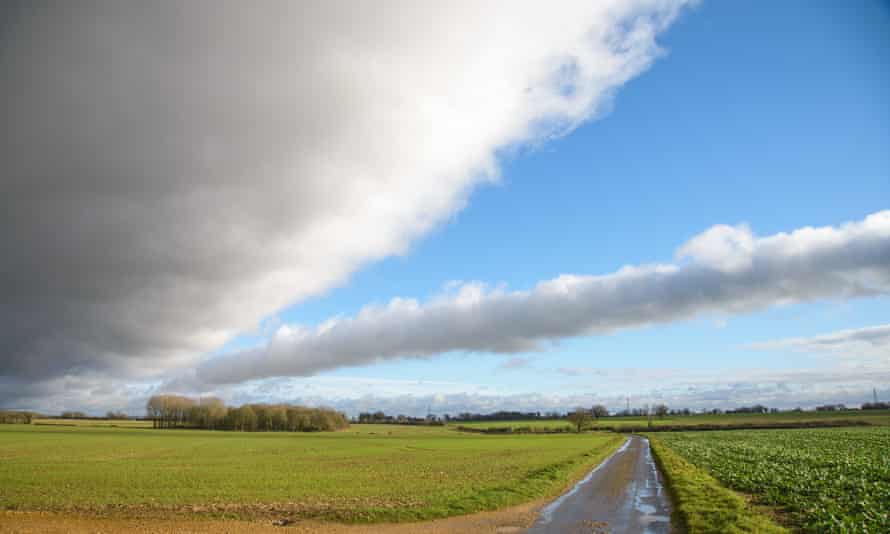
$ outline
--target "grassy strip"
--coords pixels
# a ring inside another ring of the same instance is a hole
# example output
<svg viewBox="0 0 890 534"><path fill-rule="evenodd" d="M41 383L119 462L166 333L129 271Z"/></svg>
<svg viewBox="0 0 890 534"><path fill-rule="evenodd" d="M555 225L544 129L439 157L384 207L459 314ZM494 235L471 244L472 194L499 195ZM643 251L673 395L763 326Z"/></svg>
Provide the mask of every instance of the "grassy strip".
<svg viewBox="0 0 890 534"><path fill-rule="evenodd" d="M152 428L152 422L147 420L135 419L127 419L129 420L117 419L112 420L106 419L72 419L50 418L34 418L31 424L35 425L54 426L83 427L96 427L105 428L109 427L132 428Z"/></svg>
<svg viewBox="0 0 890 534"><path fill-rule="evenodd" d="M647 435L656 461L665 477L674 501L674 523L691 534L720 533L787 533L788 530L777 524L754 508L740 495L724 487L714 478L702 470L697 468L661 443L651 435Z"/></svg>
<svg viewBox="0 0 890 534"><path fill-rule="evenodd" d="M720 431L737 430L807 429L824 428L859 427L873 426L871 422L860 420L827 420L825 421L799 421L755 423L694 424L682 425L673 425L653 423L652 426L644 425L633 426L625 425L614 426L602 425L591 427L592 430L637 433L660 432Z"/></svg>
<svg viewBox="0 0 890 534"><path fill-rule="evenodd" d="M626 433L669 432L749 430L802 429L856 427L865 427L874 426L870 422L859 420L829 420L825 421L810 421L763 423L672 425L660 424L631 426L627 425L598 425L585 427L584 431L592 431ZM575 433L574 427L566 426L493 426L488 427L459 425L454 428L460 432L483 434L548 434Z"/></svg>
<svg viewBox="0 0 890 534"><path fill-rule="evenodd" d="M566 492L593 469L604 461L618 449L626 440L625 436L616 436L578 457L530 471L517 483L500 485L482 490L473 495L450 503L447 512L442 516L460 515L508 507L543 498L554 498Z"/></svg>
<svg viewBox="0 0 890 534"><path fill-rule="evenodd" d="M590 450L572 458L533 469L517 480L476 490L461 497L456 497L445 502L431 503L421 506L390 506L381 508L370 507L362 512L333 507L329 510L290 515L297 518L301 517L347 523L408 522L426 521L501 509L537 500L554 498L566 492L589 472L616 451L627 439L616 434ZM231 517L246 517L237 514Z"/></svg>
<svg viewBox="0 0 890 534"><path fill-rule="evenodd" d="M523 426L517 427L505 426L483 427L459 426L455 430L462 432L485 434L555 434L572 433L576 431L569 426L549 427Z"/></svg>

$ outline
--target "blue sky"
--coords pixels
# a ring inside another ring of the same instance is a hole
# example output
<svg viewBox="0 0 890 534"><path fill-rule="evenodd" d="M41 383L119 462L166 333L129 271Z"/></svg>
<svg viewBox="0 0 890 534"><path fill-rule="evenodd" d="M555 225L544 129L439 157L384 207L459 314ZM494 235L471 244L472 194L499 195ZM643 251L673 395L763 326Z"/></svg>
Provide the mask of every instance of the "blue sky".
<svg viewBox="0 0 890 534"><path fill-rule="evenodd" d="M290 400L341 407L422 413L426 410L562 409L597 401L620 407L625 398L701 408L765 402L784 407L830 402L859 403L874 387L890 397L890 261L890 68L890 6L885 2L570 2L557 9L522 4L389 5L374 11L331 4L312 13L283 10L273 19L232 5L208 21L201 5L149 19L126 5L103 13L103 32L85 7L77 16L51 10L15 21L4 78L17 81L7 100L22 129L8 159L21 176L12 183L14 223L0 241L16 252L5 285L12 326L0 330L0 341L10 348L0 405L46 409L140 410L146 395L163 390L220 395L229 400ZM61 20L65 29L47 44L41 33ZM181 35L165 40L168 15ZM53 129L44 131L43 110L53 110ZM138 21L145 33L114 31Z"/></svg>
<svg viewBox="0 0 890 534"><path fill-rule="evenodd" d="M476 189L466 207L401 255L367 265L336 290L283 311L277 317L284 323L316 324L338 314L353 315L368 303L382 303L399 296L426 298L440 293L448 280L477 281L523 289L563 273L609 273L624 265L669 261L682 242L715 224L747 223L759 235L855 220L887 207L890 185L890 69L890 7L876 2L802 2L758 3L704 2L683 15L659 40L665 52L652 68L618 90L610 111L561 138L506 154L499 182ZM546 352L523 353L526 367L503 369L510 356L473 353L448 354L424 360L409 359L336 370L327 375L420 381L444 380L489 386L503 392L582 393L597 382L563 376L557 369L582 367L711 369L724 372L753 368L786 370L827 367L824 357L784 350L756 351L745 347L749 343L779 338L807 336L886 323L889 309L886 296L839 302L810 302L732 317L705 317L673 324L565 340ZM235 340L234 347L255 343L252 337Z"/></svg>

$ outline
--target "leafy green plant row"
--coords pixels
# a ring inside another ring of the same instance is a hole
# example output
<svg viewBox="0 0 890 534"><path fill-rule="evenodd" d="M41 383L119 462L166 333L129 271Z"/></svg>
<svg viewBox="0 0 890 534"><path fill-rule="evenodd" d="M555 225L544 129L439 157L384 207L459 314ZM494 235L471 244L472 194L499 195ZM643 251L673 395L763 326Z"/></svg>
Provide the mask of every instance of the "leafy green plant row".
<svg viewBox="0 0 890 534"><path fill-rule="evenodd" d="M650 444L654 457L666 479L674 502L674 516L672 520L678 528L691 534L711 534L724 533L728 534L747 533L780 534L788 531L753 507L741 496L723 486L712 476L692 464L668 448L657 438L649 435Z"/></svg>
<svg viewBox="0 0 890 534"><path fill-rule="evenodd" d="M694 432L658 435L658 440L690 464L705 470L727 487L752 495L758 504L779 508L791 522L805 532L871 533L890 532L890 427L866 428L707 432Z"/></svg>

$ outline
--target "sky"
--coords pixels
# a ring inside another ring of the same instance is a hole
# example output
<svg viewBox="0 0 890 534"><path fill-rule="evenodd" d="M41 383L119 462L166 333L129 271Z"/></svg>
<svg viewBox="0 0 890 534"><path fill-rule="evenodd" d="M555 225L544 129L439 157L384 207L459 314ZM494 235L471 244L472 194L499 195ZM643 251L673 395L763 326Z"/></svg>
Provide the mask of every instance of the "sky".
<svg viewBox="0 0 890 534"><path fill-rule="evenodd" d="M384 3L193 2L175 6L127 2L8 2L0 12L3 134L0 255L0 408L142 413L147 396L164 392L220 396L230 403L264 401L330 405L351 414L376 409L413 415L510 410L551 411L602 403L613 409L663 402L678 408L727 408L758 403L783 408L890 398L890 31L890 4L875 1L750 3L636 0L548 5L516 2Z"/></svg>

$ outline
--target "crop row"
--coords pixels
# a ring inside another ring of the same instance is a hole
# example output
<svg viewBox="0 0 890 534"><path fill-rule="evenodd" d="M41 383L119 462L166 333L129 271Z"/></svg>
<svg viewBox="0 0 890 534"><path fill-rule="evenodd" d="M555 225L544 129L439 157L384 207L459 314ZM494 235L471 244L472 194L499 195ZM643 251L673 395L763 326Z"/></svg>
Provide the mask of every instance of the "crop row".
<svg viewBox="0 0 890 534"><path fill-rule="evenodd" d="M854 532L867 533L890 532L890 427L862 428L705 432L687 432L659 435L659 440L693 464L708 471L725 486L753 495L757 503L775 507L784 512L790 521L806 532Z"/></svg>

